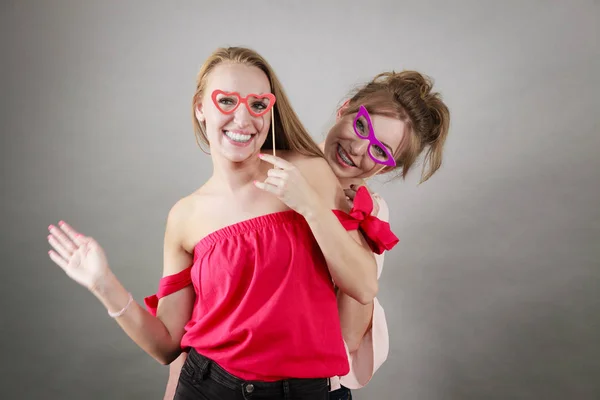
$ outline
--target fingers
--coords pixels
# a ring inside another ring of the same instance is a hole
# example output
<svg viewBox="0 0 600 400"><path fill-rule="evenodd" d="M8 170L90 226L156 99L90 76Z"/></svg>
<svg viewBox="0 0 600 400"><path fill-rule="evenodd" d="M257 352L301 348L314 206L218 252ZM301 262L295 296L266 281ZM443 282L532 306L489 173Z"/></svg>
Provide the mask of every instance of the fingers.
<svg viewBox="0 0 600 400"><path fill-rule="evenodd" d="M351 200L355 200L354 199L356 195L356 190L352 189L345 189L344 192L347 197Z"/></svg>
<svg viewBox="0 0 600 400"><path fill-rule="evenodd" d="M285 183L282 179L274 177L268 177L264 182L254 181L254 185L258 188L265 191L272 193L280 197L283 193Z"/></svg>
<svg viewBox="0 0 600 400"><path fill-rule="evenodd" d="M83 236L65 222L61 221L58 224L59 228L51 224L48 229L50 233L47 238L49 243L53 249L49 251L49 257L58 265L63 269L67 268L69 264L77 254L78 249L87 244L91 239Z"/></svg>
<svg viewBox="0 0 600 400"><path fill-rule="evenodd" d="M267 173L268 178L269 177L278 178L284 180L288 179L289 175L287 171L282 169L269 169Z"/></svg>
<svg viewBox="0 0 600 400"><path fill-rule="evenodd" d="M373 193L373 191L367 186L365 182L363 182L359 184L355 184L351 185L351 189L352 188L357 191L359 188L364 186L372 197Z"/></svg>
<svg viewBox="0 0 600 400"><path fill-rule="evenodd" d="M276 177L272 177L270 176L263 182L265 183L281 189L284 189L286 185L286 181L284 179Z"/></svg>
<svg viewBox="0 0 600 400"><path fill-rule="evenodd" d="M67 261L54 251L50 250L48 253L53 262L54 262L60 267L64 270L66 270L68 265Z"/></svg>
<svg viewBox="0 0 600 400"><path fill-rule="evenodd" d="M76 251L67 258L60 255L56 250L52 250L48 251L49 256L53 262L54 262L65 271L69 275L73 272L73 268L77 266L81 263L82 259L86 257L88 252L90 251L90 246L86 244L80 246Z"/></svg>
<svg viewBox="0 0 600 400"><path fill-rule="evenodd" d="M275 161L275 168L269 169L267 172L267 177L264 182L254 181L255 186L260 189L267 191L281 197L286 190L290 180L290 169L295 167L291 164L287 163L288 162L277 157L269 156L268 155L269 161ZM263 155L266 162L267 155ZM283 168L277 168L278 165ZM280 160L283 163L279 163Z"/></svg>
<svg viewBox="0 0 600 400"><path fill-rule="evenodd" d="M58 228L51 224L47 229L51 232L48 236L48 241L51 245L62 258L68 259L73 253L77 248L73 242Z"/></svg>
<svg viewBox="0 0 600 400"><path fill-rule="evenodd" d="M78 232L70 226L70 225L63 221L60 221L58 224L59 226L73 242L77 245L81 245L82 243L81 239L83 238L83 235Z"/></svg>
<svg viewBox="0 0 600 400"><path fill-rule="evenodd" d="M73 242L62 230L51 224L48 229L50 233L49 238L52 237L55 239L55 242L62 250L58 253L62 255L64 251L68 255L72 254L77 248Z"/></svg>
<svg viewBox="0 0 600 400"><path fill-rule="evenodd" d="M274 193L274 191L272 187L272 185L267 185L266 183L258 181L255 181L253 182L256 187L262 190L269 192Z"/></svg>
<svg viewBox="0 0 600 400"><path fill-rule="evenodd" d="M48 241L54 250L55 253L63 259L65 260L69 260L74 252L70 252L51 234L52 235L48 235Z"/></svg>
<svg viewBox="0 0 600 400"><path fill-rule="evenodd" d="M290 169L294 167L293 164L290 163L282 158L267 154L262 154L262 153L258 155L261 160L268 162L274 165L275 167L280 168L285 170Z"/></svg>

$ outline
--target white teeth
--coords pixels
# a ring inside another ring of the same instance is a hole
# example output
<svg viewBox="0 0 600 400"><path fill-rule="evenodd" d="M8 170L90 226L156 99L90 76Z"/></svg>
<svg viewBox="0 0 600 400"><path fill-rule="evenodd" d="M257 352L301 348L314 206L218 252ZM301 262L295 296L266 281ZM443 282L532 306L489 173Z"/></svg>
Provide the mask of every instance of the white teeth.
<svg viewBox="0 0 600 400"><path fill-rule="evenodd" d="M338 154L343 161L349 165L355 167L355 165L352 161L352 160L348 158L340 145L338 145L338 149L337 150Z"/></svg>
<svg viewBox="0 0 600 400"><path fill-rule="evenodd" d="M225 131L225 135L232 140L236 142L243 143L248 142L252 137L252 135L236 133Z"/></svg>

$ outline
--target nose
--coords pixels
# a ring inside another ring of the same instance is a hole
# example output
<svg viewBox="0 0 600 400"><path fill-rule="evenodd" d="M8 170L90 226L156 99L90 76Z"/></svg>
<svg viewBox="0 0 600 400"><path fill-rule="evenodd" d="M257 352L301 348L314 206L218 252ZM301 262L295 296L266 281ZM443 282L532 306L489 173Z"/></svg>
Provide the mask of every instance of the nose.
<svg viewBox="0 0 600 400"><path fill-rule="evenodd" d="M369 143L367 140L366 140L359 139L355 140L351 143L350 148L351 155L356 156L363 155L367 150Z"/></svg>
<svg viewBox="0 0 600 400"><path fill-rule="evenodd" d="M252 116L249 112L245 104L240 104L240 105L237 109L234 114L234 121L241 129L250 125L253 117Z"/></svg>

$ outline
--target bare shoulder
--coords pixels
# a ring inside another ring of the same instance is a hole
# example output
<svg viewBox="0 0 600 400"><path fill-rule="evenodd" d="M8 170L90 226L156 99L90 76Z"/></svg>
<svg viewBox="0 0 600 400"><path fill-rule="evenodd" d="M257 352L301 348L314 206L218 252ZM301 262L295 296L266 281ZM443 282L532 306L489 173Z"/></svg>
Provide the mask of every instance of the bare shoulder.
<svg viewBox="0 0 600 400"><path fill-rule="evenodd" d="M194 192L178 200L171 208L168 214L166 224L166 234L179 243L185 248L187 248L187 241L190 235L194 221L202 220L202 216L198 214L207 208L202 206L205 201L206 196L201 188Z"/></svg>
<svg viewBox="0 0 600 400"><path fill-rule="evenodd" d="M337 178L326 160L322 157L313 157L291 152L286 154L286 160L295 165L309 183L322 198L327 201L332 208L341 208L345 207L346 203L342 188Z"/></svg>
<svg viewBox="0 0 600 400"><path fill-rule="evenodd" d="M193 213L196 206L196 202L193 193L178 200L171 208L168 214L167 219L167 227L172 227L181 226L189 216L192 212Z"/></svg>
<svg viewBox="0 0 600 400"><path fill-rule="evenodd" d="M307 179L314 178L318 178L318 180L325 180L330 185L339 185L338 179L334 174L326 160L322 157L308 156L294 152L286 152L281 157L285 159L296 166L303 174Z"/></svg>

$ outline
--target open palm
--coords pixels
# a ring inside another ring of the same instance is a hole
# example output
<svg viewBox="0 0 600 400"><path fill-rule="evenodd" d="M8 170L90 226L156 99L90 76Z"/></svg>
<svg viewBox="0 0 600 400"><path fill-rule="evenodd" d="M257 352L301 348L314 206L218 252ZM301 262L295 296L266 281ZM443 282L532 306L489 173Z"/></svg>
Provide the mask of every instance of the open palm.
<svg viewBox="0 0 600 400"><path fill-rule="evenodd" d="M53 248L49 253L50 258L58 265L62 268L69 277L83 286L91 290L106 276L109 271L109 266L104 251L100 246L93 238L84 236L80 234L67 224L61 221L58 225L58 227L51 225L49 229L48 241Z"/></svg>

